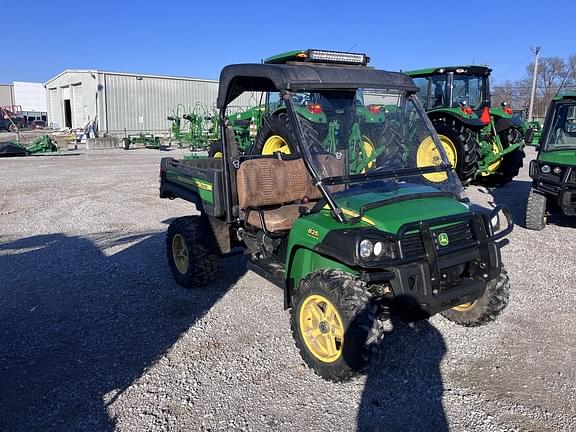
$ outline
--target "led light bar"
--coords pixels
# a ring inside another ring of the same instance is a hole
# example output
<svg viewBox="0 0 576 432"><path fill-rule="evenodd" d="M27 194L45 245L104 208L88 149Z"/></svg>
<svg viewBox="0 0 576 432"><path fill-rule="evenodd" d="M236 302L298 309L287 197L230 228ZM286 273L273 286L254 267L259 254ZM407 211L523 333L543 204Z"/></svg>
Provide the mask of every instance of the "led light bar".
<svg viewBox="0 0 576 432"><path fill-rule="evenodd" d="M367 66L370 58L365 54L333 51L317 50L312 49L307 51L308 57L308 61L315 62L340 64L359 65Z"/></svg>

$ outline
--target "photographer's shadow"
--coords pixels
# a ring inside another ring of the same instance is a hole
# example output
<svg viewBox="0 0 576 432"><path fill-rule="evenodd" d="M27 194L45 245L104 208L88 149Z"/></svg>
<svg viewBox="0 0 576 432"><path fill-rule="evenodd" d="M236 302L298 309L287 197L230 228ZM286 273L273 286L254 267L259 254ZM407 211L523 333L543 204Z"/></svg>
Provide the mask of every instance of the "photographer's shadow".
<svg viewBox="0 0 576 432"><path fill-rule="evenodd" d="M409 325L399 320L393 320L387 323L391 330L386 331L374 354L374 360L369 370L358 413L357 424L359 431L429 431L440 432L449 430L448 424L442 403L444 389L440 369L440 364L446 351L446 346L440 333L428 320L418 321Z"/></svg>

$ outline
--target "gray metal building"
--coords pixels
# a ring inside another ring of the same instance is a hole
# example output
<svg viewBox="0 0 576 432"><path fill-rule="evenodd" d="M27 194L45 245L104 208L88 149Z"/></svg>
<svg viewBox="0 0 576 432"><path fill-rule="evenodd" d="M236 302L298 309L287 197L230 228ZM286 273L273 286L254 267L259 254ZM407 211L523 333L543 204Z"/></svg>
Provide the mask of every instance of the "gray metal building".
<svg viewBox="0 0 576 432"><path fill-rule="evenodd" d="M96 71L97 70L66 70L44 84L47 90L48 124L55 128L82 128L88 121L96 120L98 134L120 135L124 133L149 132L160 134L168 134L171 124L167 119L180 104L187 110L193 109L199 103L209 107L215 107L218 87L218 81L192 78ZM258 102L254 97L246 96L238 100L238 105L245 106L253 105Z"/></svg>

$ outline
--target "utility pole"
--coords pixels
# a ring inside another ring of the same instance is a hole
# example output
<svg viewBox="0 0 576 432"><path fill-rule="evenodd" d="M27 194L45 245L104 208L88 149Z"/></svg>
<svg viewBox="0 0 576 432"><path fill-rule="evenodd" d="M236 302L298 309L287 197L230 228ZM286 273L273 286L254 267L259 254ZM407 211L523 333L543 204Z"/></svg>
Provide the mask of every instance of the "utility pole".
<svg viewBox="0 0 576 432"><path fill-rule="evenodd" d="M528 117L528 122L531 122L533 119L533 110L535 94L536 87L537 73L540 48L539 46L534 49L531 48L535 55L533 75L531 92L530 97Z"/></svg>

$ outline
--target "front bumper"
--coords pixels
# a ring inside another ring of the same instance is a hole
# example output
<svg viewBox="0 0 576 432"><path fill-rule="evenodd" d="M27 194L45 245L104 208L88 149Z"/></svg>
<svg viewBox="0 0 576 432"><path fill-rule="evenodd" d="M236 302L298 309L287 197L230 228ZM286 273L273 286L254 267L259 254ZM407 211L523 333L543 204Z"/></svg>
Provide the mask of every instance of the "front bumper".
<svg viewBox="0 0 576 432"><path fill-rule="evenodd" d="M561 209L564 214L569 215L576 215L576 167L566 165L535 161L530 162L530 175L533 180L533 188L542 194L554 200ZM558 176L552 172L546 174L541 172L540 167L544 164L551 166L551 171L555 167L560 167L562 171Z"/></svg>
<svg viewBox="0 0 576 432"><path fill-rule="evenodd" d="M497 241L509 233L514 228L509 211L498 207L489 216L474 212L467 214L429 220L403 226L399 232L400 261L385 270L390 274L386 281L392 289L392 295L385 300L390 302L405 315L419 317L432 315L462 304L474 301L482 296L489 281L497 277L501 270L500 245ZM490 221L501 210L507 219L507 228L494 235ZM443 246L439 244L440 235L447 233L451 239L450 244Z"/></svg>

